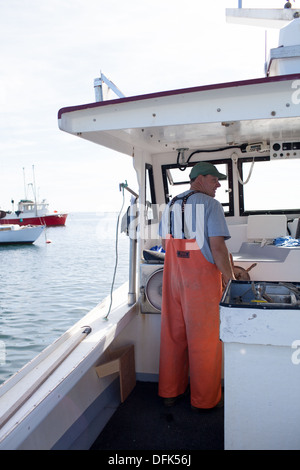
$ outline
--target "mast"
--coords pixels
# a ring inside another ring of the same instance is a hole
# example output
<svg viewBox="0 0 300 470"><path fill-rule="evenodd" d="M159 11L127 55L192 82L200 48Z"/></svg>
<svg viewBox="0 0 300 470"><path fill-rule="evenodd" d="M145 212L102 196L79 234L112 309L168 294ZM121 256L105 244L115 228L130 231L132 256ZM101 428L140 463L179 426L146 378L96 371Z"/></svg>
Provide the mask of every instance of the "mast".
<svg viewBox="0 0 300 470"><path fill-rule="evenodd" d="M27 195L26 184L25 173L25 169L23 166L23 174L24 190L24 196L25 200L27 199Z"/></svg>
<svg viewBox="0 0 300 470"><path fill-rule="evenodd" d="M101 71L100 73L100 78L98 78L94 79L95 98L97 102L100 102L104 100L103 91L103 84L107 85L108 89L110 89L120 98L126 97L124 95L113 82L106 77Z"/></svg>
<svg viewBox="0 0 300 470"><path fill-rule="evenodd" d="M35 211L37 217L37 205L36 192L35 175L34 169L34 165L32 165L33 177L33 190L35 206Z"/></svg>

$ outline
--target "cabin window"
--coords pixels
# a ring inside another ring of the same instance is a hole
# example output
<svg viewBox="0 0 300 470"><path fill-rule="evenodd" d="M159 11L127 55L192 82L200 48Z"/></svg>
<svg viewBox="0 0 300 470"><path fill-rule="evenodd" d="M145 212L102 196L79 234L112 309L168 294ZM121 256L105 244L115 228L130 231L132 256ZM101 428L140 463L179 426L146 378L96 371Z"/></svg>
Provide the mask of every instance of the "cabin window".
<svg viewBox="0 0 300 470"><path fill-rule="evenodd" d="M269 157L256 157L251 175L247 184L239 184L240 210L240 215L278 213L300 213L300 187L299 183L300 165L300 159L294 159L270 160ZM253 160L248 158L239 160L239 166L240 175L243 181L247 179Z"/></svg>
<svg viewBox="0 0 300 470"><path fill-rule="evenodd" d="M167 204L175 196L189 189L190 189L189 174L193 165L198 162L193 162L193 164L188 165L184 171L180 170L176 164L172 165L166 165L162 166L163 179L165 192L165 200ZM216 166L219 172L227 175L227 180L220 181L221 187L217 189L215 198L221 203L224 209L225 215L233 215L233 201L232 168L232 161L227 159L225 160L209 161Z"/></svg>
<svg viewBox="0 0 300 470"><path fill-rule="evenodd" d="M145 205L146 219L148 223L150 223L154 220L156 216L155 209L156 200L154 184L153 171L152 165L148 164L146 164L145 171Z"/></svg>

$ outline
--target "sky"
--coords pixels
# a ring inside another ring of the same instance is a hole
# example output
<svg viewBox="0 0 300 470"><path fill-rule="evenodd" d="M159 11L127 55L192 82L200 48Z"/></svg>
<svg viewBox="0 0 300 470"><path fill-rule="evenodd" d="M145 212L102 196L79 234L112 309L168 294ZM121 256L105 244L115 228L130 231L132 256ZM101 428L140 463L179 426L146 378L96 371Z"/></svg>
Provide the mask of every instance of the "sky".
<svg viewBox="0 0 300 470"><path fill-rule="evenodd" d="M53 209L60 211L118 211L123 203L118 184L126 181L132 189L137 190L131 158L59 131L56 114L60 108L95 102L94 79L100 76L100 71L116 84L125 96L129 96L230 81L263 77L265 57L265 29L226 23L225 8L237 8L238 0L201 1L197 0L89 0L0 0L0 209L10 211L12 198L16 203L23 197L32 197L33 167L38 197L47 199ZM283 8L285 0L243 0L243 8ZM267 30L268 47L276 47L278 30ZM300 9L300 1L296 0L292 7Z"/></svg>

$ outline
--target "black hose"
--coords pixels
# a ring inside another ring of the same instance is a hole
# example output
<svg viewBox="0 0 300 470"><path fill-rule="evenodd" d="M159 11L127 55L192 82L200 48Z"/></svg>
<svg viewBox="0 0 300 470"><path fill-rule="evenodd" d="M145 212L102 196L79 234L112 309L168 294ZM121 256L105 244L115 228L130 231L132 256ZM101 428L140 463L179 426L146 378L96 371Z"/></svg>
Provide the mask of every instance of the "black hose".
<svg viewBox="0 0 300 470"><path fill-rule="evenodd" d="M182 171L185 171L192 156L198 153L211 153L215 152L228 150L236 148L243 150L247 144L240 144L242 145L237 145L224 147L213 149L199 149L192 152L184 165L180 165L179 163L180 151L178 152L177 159L177 164L178 168Z"/></svg>

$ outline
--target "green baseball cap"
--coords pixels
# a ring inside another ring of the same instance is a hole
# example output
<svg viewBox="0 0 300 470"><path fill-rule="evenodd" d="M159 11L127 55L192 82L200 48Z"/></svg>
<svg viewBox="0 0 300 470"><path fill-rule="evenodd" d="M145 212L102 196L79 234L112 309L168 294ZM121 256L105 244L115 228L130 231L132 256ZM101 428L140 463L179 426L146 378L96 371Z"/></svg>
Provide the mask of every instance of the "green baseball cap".
<svg viewBox="0 0 300 470"><path fill-rule="evenodd" d="M212 164L208 162L200 162L193 166L189 176L191 180L195 178L200 175L209 175L216 176L219 180L223 180L227 179L227 176L219 172L216 167Z"/></svg>

